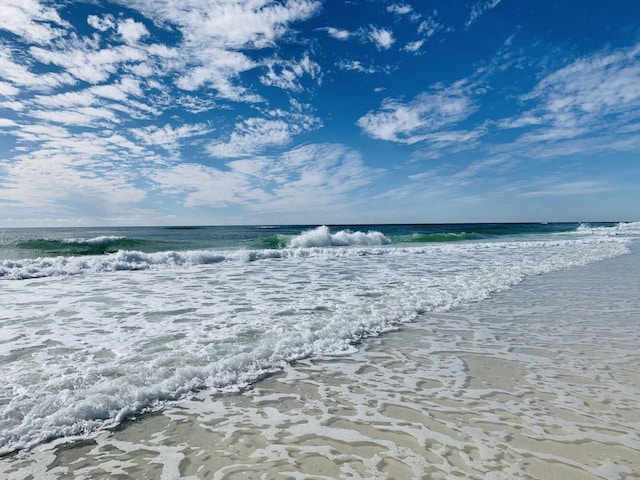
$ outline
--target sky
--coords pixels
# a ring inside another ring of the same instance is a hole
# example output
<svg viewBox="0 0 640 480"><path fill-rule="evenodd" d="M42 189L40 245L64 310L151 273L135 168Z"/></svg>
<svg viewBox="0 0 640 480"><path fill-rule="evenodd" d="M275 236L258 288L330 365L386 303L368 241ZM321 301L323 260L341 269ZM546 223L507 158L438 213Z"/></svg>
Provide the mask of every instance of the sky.
<svg viewBox="0 0 640 480"><path fill-rule="evenodd" d="M0 227L149 225L309 224L600 221L640 221L640 1L550 0L350 0L0 0Z"/></svg>

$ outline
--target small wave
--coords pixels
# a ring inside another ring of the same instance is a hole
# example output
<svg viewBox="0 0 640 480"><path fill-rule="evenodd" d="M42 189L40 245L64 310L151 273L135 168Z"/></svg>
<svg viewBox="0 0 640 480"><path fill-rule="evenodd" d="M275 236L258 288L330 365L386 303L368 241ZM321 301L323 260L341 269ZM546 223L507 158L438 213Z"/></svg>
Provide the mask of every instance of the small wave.
<svg viewBox="0 0 640 480"><path fill-rule="evenodd" d="M293 248L310 247L350 246L369 246L390 244L392 241L379 231L368 231L367 233L360 231L342 230L332 234L327 226L321 226L311 230L306 231L291 239L288 246Z"/></svg>
<svg viewBox="0 0 640 480"><path fill-rule="evenodd" d="M596 224L586 223L582 223L576 228L575 232L581 234L589 234L599 236L626 236L633 237L640 236L640 222L620 222L618 223Z"/></svg>
<svg viewBox="0 0 640 480"><path fill-rule="evenodd" d="M484 238L484 235L477 233L470 232L470 233L465 232L455 233L446 232L444 233L435 233L427 234L415 233L408 236L399 236L397 239L398 242L407 243L430 243L453 242L457 242Z"/></svg>
<svg viewBox="0 0 640 480"><path fill-rule="evenodd" d="M99 237L83 238L43 239L36 239L24 241L17 243L16 247L23 250L28 250L38 255L47 256L52 256L61 255L68 256L99 255L116 252L120 250L145 248L144 247L154 243L147 240L132 239L120 236L97 236Z"/></svg>
<svg viewBox="0 0 640 480"><path fill-rule="evenodd" d="M125 237L119 236L97 236L99 237L87 238L73 238L60 240L66 244L91 245L91 246L108 245L125 239Z"/></svg>

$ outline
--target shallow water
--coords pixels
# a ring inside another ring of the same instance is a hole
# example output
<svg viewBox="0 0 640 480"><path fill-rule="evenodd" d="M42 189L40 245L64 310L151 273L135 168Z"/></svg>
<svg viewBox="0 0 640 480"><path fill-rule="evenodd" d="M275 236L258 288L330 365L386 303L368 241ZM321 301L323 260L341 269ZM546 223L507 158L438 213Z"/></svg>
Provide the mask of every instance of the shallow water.
<svg viewBox="0 0 640 480"><path fill-rule="evenodd" d="M635 479L640 471L640 299L640 251L635 246L632 253L582 267L539 275L485 300L450 310L425 312L398 331L364 341L355 353L302 360L263 380L242 394L219 395L206 390L174 403L157 414L144 415L114 431L103 431L82 442L47 444L0 461L0 473L9 479L36 478L419 478L446 479L456 477L484 479Z"/></svg>

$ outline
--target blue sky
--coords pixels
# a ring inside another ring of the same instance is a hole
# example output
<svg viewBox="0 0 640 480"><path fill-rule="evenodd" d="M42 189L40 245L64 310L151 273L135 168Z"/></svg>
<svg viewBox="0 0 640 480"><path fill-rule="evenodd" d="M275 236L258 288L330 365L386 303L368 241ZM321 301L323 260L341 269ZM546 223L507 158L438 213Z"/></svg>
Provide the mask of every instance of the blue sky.
<svg viewBox="0 0 640 480"><path fill-rule="evenodd" d="M640 220L640 1L428 0L398 2L378 0L124 0L118 1L0 0L0 226L459 222Z"/></svg>

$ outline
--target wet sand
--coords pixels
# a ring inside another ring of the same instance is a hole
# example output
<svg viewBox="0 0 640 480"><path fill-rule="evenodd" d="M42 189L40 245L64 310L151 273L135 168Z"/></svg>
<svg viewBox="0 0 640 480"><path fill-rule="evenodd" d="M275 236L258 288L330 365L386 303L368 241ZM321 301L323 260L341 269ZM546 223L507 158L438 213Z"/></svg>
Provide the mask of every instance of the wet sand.
<svg viewBox="0 0 640 480"><path fill-rule="evenodd" d="M11 479L81 478L188 479L330 479L342 478L420 479L628 479L640 477L640 307L640 250L634 247L634 253L585 267L536 277L490 299L448 312L430 312L398 331L362 342L357 353L337 357L308 359L289 366L238 394L217 395L203 391L153 414L144 415L112 431L104 431L79 442L58 442L0 459L0 477Z"/></svg>

